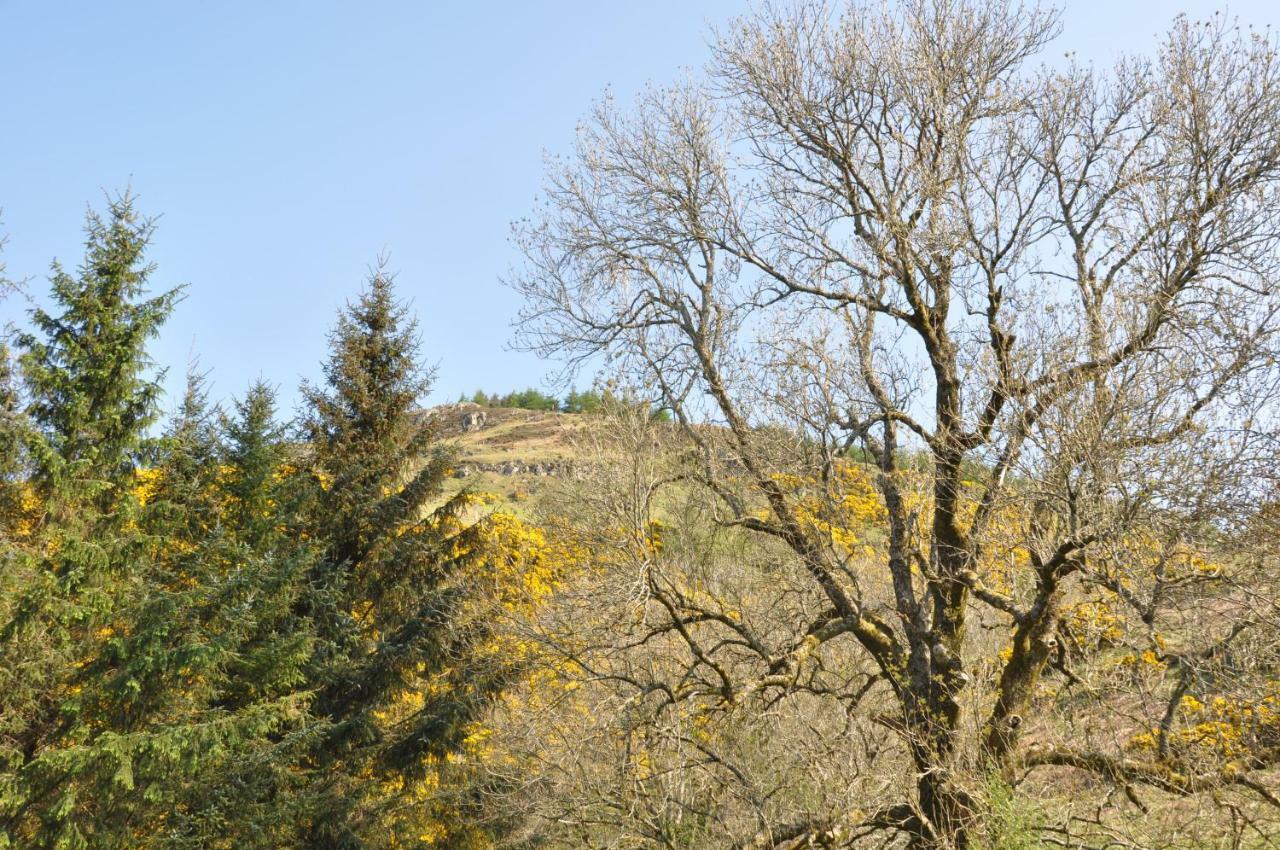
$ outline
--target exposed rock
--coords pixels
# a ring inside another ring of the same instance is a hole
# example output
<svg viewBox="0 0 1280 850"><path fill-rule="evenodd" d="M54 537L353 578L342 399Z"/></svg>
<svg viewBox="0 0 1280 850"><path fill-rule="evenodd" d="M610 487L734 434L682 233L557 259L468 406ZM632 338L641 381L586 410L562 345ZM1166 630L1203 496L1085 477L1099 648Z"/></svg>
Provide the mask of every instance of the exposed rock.
<svg viewBox="0 0 1280 850"><path fill-rule="evenodd" d="M479 430L483 428L487 421L487 413L481 409L464 412L461 419L461 424L463 432L470 432Z"/></svg>
<svg viewBox="0 0 1280 850"><path fill-rule="evenodd" d="M525 475L554 477L566 474L570 469L570 464L565 461L549 461L526 463L518 459L494 463L462 463L454 472L454 478L465 478L477 473L492 473L504 476Z"/></svg>

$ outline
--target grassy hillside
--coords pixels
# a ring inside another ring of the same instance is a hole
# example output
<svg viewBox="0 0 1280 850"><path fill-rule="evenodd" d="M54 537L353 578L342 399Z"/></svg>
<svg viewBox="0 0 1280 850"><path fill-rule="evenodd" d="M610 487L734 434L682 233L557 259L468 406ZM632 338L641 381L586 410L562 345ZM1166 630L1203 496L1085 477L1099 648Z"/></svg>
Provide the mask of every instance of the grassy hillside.
<svg viewBox="0 0 1280 850"><path fill-rule="evenodd" d="M566 472L575 459L575 441L590 427L591 417L587 415L507 408L483 408L466 403L433 408L432 413L440 423L442 437L457 446L459 461L446 493L450 496L463 488L494 494L499 500L499 506L518 515L524 514L531 502ZM473 420L482 415L482 424Z"/></svg>

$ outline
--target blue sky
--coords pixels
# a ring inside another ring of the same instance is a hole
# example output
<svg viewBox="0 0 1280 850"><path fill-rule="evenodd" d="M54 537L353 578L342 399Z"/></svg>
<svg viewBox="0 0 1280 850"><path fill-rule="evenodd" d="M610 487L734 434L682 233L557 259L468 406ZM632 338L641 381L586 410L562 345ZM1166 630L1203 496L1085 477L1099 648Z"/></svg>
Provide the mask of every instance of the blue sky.
<svg viewBox="0 0 1280 850"><path fill-rule="evenodd" d="M440 366L433 401L451 400L462 391L542 386L550 365L508 347L518 297L498 280L517 259L508 242L509 222L530 211L541 182L543 154L568 151L576 122L607 86L623 101L649 80L662 82L705 58L708 27L748 8L743 0L544 0L540 2L174 2L0 0L0 199L8 277L27 278L31 296L42 297L52 257L74 267L80 257L85 206L131 184L145 212L162 216L152 256L158 264L157 286L189 283L188 295L152 350L176 387L193 354L211 374L216 397L235 395L260 375L279 386L287 408L300 377L316 378L335 310L358 289L375 257L385 251L419 314L426 358ZM1060 48L1103 62L1125 49L1147 51L1177 11L1204 17L1221 4L1188 0L1078 0L1066 4ZM1256 26L1280 25L1280 4L1256 0L1231 4L1229 12ZM0 306L0 319L21 320L25 305L14 299Z"/></svg>

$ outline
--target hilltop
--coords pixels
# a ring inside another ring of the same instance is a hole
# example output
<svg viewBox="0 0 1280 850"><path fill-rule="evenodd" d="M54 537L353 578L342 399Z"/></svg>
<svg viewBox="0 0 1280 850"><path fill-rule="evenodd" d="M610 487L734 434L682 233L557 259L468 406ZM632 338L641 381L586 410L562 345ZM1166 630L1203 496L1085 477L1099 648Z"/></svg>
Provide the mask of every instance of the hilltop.
<svg viewBox="0 0 1280 850"><path fill-rule="evenodd" d="M575 459L577 441L590 426L590 415L498 407L483 407L473 403L463 402L438 406L427 411L439 424L441 437L454 445L458 453L458 462L451 479L450 494L464 487L497 495L507 508L520 512L519 504L544 490L549 482L565 474Z"/></svg>

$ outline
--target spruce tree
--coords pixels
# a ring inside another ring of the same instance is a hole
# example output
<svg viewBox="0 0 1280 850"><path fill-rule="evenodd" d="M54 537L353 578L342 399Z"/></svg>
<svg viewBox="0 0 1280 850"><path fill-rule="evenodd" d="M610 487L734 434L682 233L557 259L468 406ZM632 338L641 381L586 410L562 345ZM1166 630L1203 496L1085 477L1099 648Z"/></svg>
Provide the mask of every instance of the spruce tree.
<svg viewBox="0 0 1280 850"><path fill-rule="evenodd" d="M234 406L235 415L223 418L220 470L220 488L224 526L244 561L264 564L257 582L260 608L257 630L251 634L232 668L229 704L246 704L254 700L281 697L306 684L304 666L310 659L312 640L309 624L298 617L299 596L314 557L314 546L303 524L307 518L300 513L308 493L293 460L297 448L289 440L288 429L276 420L275 390L258 380Z"/></svg>
<svg viewBox="0 0 1280 850"><path fill-rule="evenodd" d="M293 496L289 496L288 509L280 503L286 483L291 494L295 492L288 474L295 472L290 462L291 448L288 441L287 428L276 420L276 394L271 386L260 380L252 384L244 397L235 402L235 415L223 419L223 489L227 497L228 522L234 527L239 538L252 548L271 544L279 530L278 523L282 516L292 516Z"/></svg>
<svg viewBox="0 0 1280 850"><path fill-rule="evenodd" d="M50 280L55 312L36 307L30 314L37 333L20 334L22 372L32 396L29 413L46 438L36 453L36 478L47 491L72 479L117 484L136 464L146 429L155 421L161 387L159 377L148 374L152 365L145 348L170 314L181 293L180 287L152 296L147 293L154 267L144 256L154 232L154 222L136 211L133 196L127 193L110 201L105 218L92 211L87 214L85 259L74 277L55 260Z"/></svg>
<svg viewBox="0 0 1280 850"><path fill-rule="evenodd" d="M228 652L216 661L216 689L206 710L211 718L220 719L228 733L220 757L207 761L182 789L169 821L171 845L180 847L274 848L301 844L300 825L314 819L311 808L317 797L307 786L310 767L305 754L319 728L308 709L311 697L306 674L314 643L309 623L298 614L313 549L299 523L298 505L305 494L290 458L294 452L284 426L277 422L274 390L259 380L234 405L233 414L220 416L218 455L209 466L217 472L216 500L222 507L219 529L205 543L205 593L192 613L201 634L222 635Z"/></svg>
<svg viewBox="0 0 1280 850"><path fill-rule="evenodd" d="M296 842L296 825L309 819L303 757L312 721L304 671L313 647L307 625L296 613L311 550L296 531L295 482L282 467L288 448L275 420L272 393L256 385L219 432L199 379L195 377L175 418L158 441L155 464L147 468L138 521L139 592L120 601L87 657L71 675L70 697L62 704L63 729L48 754L25 767L31 798L59 793L58 828L37 836L77 836L93 847L273 847Z"/></svg>
<svg viewBox="0 0 1280 850"><path fill-rule="evenodd" d="M416 322L395 295L392 277L379 267L356 302L341 312L333 334L323 387L303 387L308 410L303 421L317 483L313 528L324 549L313 576L312 609L322 646L316 657L317 711L334 725L323 747L327 793L333 795L324 817L312 825L309 841L315 847L345 848L385 846L387 827L377 807L390 801L371 799L366 775L417 778L458 746L474 713L473 694L460 687L427 688L428 683L439 684L466 638L457 616L467 592L459 552L476 548L475 528L459 521L467 496L442 499L442 486L452 457L417 406L430 386L431 373L420 364ZM396 702L408 692L422 697L408 708ZM378 721L389 714L398 716L394 725Z"/></svg>
<svg viewBox="0 0 1280 850"><path fill-rule="evenodd" d="M29 431L22 408L17 377L8 345L0 340L0 532L11 534L16 532L23 519L24 491L26 487L24 472L24 445L28 440Z"/></svg>
<svg viewBox="0 0 1280 850"><path fill-rule="evenodd" d="M31 847L112 846L108 837L116 821L103 813L104 789L132 782L114 730L128 728L147 711L134 711L101 726L91 718L116 695L135 708L149 706L152 695L134 678L91 677L91 671L102 671L121 627L151 590L153 540L141 519L147 481L134 474L145 459L148 427L156 420L160 386L145 350L181 294L177 289L150 298L146 290L153 268L144 258L154 225L137 214L129 195L112 200L106 217L88 213L85 258L76 276L68 274L55 262L51 279L53 310L32 310L33 332L17 335L32 430L25 441L42 519L22 544L6 552L6 604L0 635L0 669L6 670L0 700L5 745L0 748L0 839Z"/></svg>
<svg viewBox="0 0 1280 850"><path fill-rule="evenodd" d="M139 470L135 494L150 503L146 527L159 538L159 546L193 546L198 544L218 521L219 506L216 491L218 471L219 437L217 429L218 410L208 402L205 376L193 367L188 374L184 395L176 412L165 431L152 448L153 465Z"/></svg>

